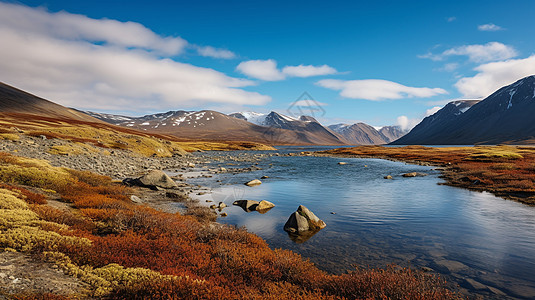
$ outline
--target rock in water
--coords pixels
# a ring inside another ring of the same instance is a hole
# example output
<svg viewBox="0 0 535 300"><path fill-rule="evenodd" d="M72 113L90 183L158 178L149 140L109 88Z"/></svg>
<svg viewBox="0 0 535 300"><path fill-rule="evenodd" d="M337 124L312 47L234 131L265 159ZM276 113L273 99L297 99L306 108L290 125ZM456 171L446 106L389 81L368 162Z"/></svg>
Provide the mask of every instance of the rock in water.
<svg viewBox="0 0 535 300"><path fill-rule="evenodd" d="M289 218L287 221L284 226L284 230L288 232L293 233L304 232L309 230L308 220L297 212L294 212Z"/></svg>
<svg viewBox="0 0 535 300"><path fill-rule="evenodd" d="M137 179L137 181L141 183L142 185L151 187L170 188L176 188L178 187L176 183L166 174L163 171L159 170L150 170L149 173Z"/></svg>
<svg viewBox="0 0 535 300"><path fill-rule="evenodd" d="M338 165L345 165L348 163L346 162L338 162Z"/></svg>
<svg viewBox="0 0 535 300"><path fill-rule="evenodd" d="M412 173L408 173L401 175L404 177L421 177L426 176L428 175L424 173L414 172L410 172Z"/></svg>
<svg viewBox="0 0 535 300"><path fill-rule="evenodd" d="M244 184L248 186L254 186L259 185L263 182L259 181L261 180L255 179L250 181Z"/></svg>
<svg viewBox="0 0 535 300"><path fill-rule="evenodd" d="M317 231L327 226L326 224L313 213L309 209L302 205L300 205L295 213L292 214L284 226L284 230L291 233L298 233L306 231Z"/></svg>
<svg viewBox="0 0 535 300"><path fill-rule="evenodd" d="M233 205L240 206L244 211L248 212L255 211L259 204L259 202L258 201L250 200L238 200L234 202Z"/></svg>
<svg viewBox="0 0 535 300"><path fill-rule="evenodd" d="M394 178L390 175L386 175L388 176L384 176L384 179L392 179Z"/></svg>
<svg viewBox="0 0 535 300"><path fill-rule="evenodd" d="M266 211L274 207L276 206L274 204L270 202L265 200L261 200L256 208L257 211Z"/></svg>

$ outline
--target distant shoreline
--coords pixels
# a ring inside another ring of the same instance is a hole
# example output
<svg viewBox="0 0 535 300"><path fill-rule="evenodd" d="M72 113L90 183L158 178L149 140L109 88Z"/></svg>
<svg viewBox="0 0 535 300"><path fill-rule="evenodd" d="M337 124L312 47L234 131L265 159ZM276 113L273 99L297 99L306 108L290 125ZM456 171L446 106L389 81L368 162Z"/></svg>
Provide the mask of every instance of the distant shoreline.
<svg viewBox="0 0 535 300"><path fill-rule="evenodd" d="M340 148L324 151L315 152L314 155L325 156L385 159L420 165L436 166L442 174L441 178L445 179L447 185L464 188L475 191L485 191L505 199L512 200L529 205L535 205L535 148L522 146L511 146L435 147L413 146L395 147L373 146L360 146L349 148Z"/></svg>

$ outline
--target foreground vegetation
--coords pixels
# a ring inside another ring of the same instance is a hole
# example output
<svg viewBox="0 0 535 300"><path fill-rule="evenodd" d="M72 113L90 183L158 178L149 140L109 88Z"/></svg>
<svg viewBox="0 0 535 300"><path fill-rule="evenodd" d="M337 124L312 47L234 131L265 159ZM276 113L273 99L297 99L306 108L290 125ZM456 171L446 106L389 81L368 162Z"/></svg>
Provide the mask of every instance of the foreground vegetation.
<svg viewBox="0 0 535 300"><path fill-rule="evenodd" d="M133 191L129 188L112 182L109 178L91 173L51 167L48 162L18 157L0 152L0 249L27 253L60 266L67 273L89 284L92 290L83 295L17 295L17 299L57 299L95 297L130 299L398 299L454 299L459 297L447 289L445 281L433 275L396 267L369 270L358 269L343 275L329 275L293 252L279 249L272 250L262 239L241 229L209 222L190 216L160 212L149 207L134 204L128 199ZM54 195L65 203L65 210L47 205L47 195Z"/></svg>
<svg viewBox="0 0 535 300"><path fill-rule="evenodd" d="M320 152L321 154L375 158L383 158L415 163L427 163L444 167L442 176L446 179L447 184L479 191L488 191L503 198L515 200L526 204L535 205L535 147L501 146L451 147L438 148L418 146L397 147L365 146L350 148L343 148Z"/></svg>

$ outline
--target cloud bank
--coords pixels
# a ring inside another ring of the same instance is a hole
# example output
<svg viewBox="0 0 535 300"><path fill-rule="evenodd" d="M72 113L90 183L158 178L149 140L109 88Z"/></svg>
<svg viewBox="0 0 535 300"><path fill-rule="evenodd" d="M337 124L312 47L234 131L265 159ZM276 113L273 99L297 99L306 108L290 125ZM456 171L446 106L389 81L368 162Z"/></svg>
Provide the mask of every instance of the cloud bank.
<svg viewBox="0 0 535 300"><path fill-rule="evenodd" d="M0 50L0 80L67 106L85 109L123 111L160 111L166 109L177 109L202 103L262 105L270 101L270 97L241 89L255 84L251 81L231 77L212 69L199 67L176 61L171 58L184 52L190 45L180 37L162 37L139 23L102 19L94 19L65 12L53 13L44 10L14 4L0 3L0 39L2 43ZM199 54L207 56L229 58L232 54L212 47L200 47Z"/></svg>
<svg viewBox="0 0 535 300"><path fill-rule="evenodd" d="M277 81L286 79L288 77L308 77L333 74L337 73L337 70L327 65L316 66L310 65L286 66L279 70L276 61L272 59L266 60L251 60L242 62L235 68L239 72L250 77L266 81Z"/></svg>
<svg viewBox="0 0 535 300"><path fill-rule="evenodd" d="M535 55L522 59L514 59L498 62L483 64L473 69L478 72L475 76L460 78L455 84L455 86L464 97L468 99L480 99L488 96L499 88L512 83L524 77L535 74Z"/></svg>
<svg viewBox="0 0 535 300"><path fill-rule="evenodd" d="M451 56L467 56L469 60L476 63L480 63L510 59L518 55L517 51L513 47L497 42L491 42L481 45L477 44L473 45L464 45L446 50L439 54L428 53L424 55L420 55L417 57L430 59L436 61L440 61Z"/></svg>
<svg viewBox="0 0 535 300"><path fill-rule="evenodd" d="M362 80L349 80L349 81L330 79L325 79L317 82L316 84L322 87L334 90L340 91L340 96L345 98L360 99L375 101L378 101L390 99L398 99L416 97L430 97L442 94L448 94L445 90L440 88L412 87L406 86L392 81L372 79Z"/></svg>

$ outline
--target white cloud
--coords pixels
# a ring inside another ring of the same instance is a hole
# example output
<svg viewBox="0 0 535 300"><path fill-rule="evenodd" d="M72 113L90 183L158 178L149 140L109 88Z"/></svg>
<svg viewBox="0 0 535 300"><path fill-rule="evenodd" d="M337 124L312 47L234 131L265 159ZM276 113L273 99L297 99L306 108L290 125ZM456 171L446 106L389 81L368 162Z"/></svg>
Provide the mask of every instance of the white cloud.
<svg viewBox="0 0 535 300"><path fill-rule="evenodd" d="M337 70L327 65L318 66L308 65L300 65L296 66L286 66L282 69L282 73L283 73L289 76L300 77L307 77L323 75L336 74Z"/></svg>
<svg viewBox="0 0 535 300"><path fill-rule="evenodd" d="M327 65L317 66L309 65L285 66L282 71L277 68L277 62L271 58L267 60L252 60L241 62L236 68L236 70L250 77L266 81L274 81L283 80L289 77L308 77L332 74L336 74L337 70Z"/></svg>
<svg viewBox="0 0 535 300"><path fill-rule="evenodd" d="M479 25L478 28L479 31L498 31L503 30L503 28L499 26L492 23L487 24Z"/></svg>
<svg viewBox="0 0 535 300"><path fill-rule="evenodd" d="M442 69L443 70L447 72L452 72L456 70L459 66L459 64L457 63L448 63L444 65Z"/></svg>
<svg viewBox="0 0 535 300"><path fill-rule="evenodd" d="M513 47L497 42L491 42L481 45L465 45L449 49L439 54L428 53L424 55L420 55L417 57L430 59L435 61L439 61L451 56L468 56L469 60L473 62L480 63L503 60L512 58L518 55L517 51Z"/></svg>
<svg viewBox="0 0 535 300"><path fill-rule="evenodd" d="M111 45L126 47L132 47L155 51L168 55L175 55L181 53L188 43L180 37L162 37L156 34L141 24L133 22L121 22L116 20L104 19L92 19L82 15L72 14L63 11L56 13L50 13L43 9L35 9L24 6L4 3L0 3L0 23L1 27L10 29L11 31L23 33L25 35L33 35L46 36L53 39L77 41L102 42Z"/></svg>
<svg viewBox="0 0 535 300"><path fill-rule="evenodd" d="M431 97L440 94L447 94L446 90L439 88L421 88L405 86L395 82L390 81L373 79L361 80L352 80L348 81L329 79L317 81L316 84L322 87L340 91L340 95L345 98L362 99L376 101L388 99L397 99L415 97Z"/></svg>
<svg viewBox="0 0 535 300"><path fill-rule="evenodd" d="M13 4L0 3L0 39L2 43L0 50L0 80L64 105L84 109L126 111L159 111L167 109L175 109L207 103L261 105L271 100L268 96L246 91L239 88L254 85L251 81L230 77L213 69L197 67L189 64L178 62L169 57L183 52L188 43L177 37L162 37L138 23L102 19L98 20L65 12L55 13Z"/></svg>
<svg viewBox="0 0 535 300"><path fill-rule="evenodd" d="M197 47L197 52L202 56L217 58L227 59L231 59L236 57L235 53L229 50L223 49L218 49L211 46L205 46L203 47Z"/></svg>
<svg viewBox="0 0 535 300"><path fill-rule="evenodd" d="M535 74L535 55L530 56L530 57L522 59L514 59L498 62L483 64L473 69L478 72L475 76L462 78L456 82L455 86L464 97L470 99L478 99L486 97L500 88L524 77Z"/></svg>
<svg viewBox="0 0 535 300"><path fill-rule="evenodd" d="M396 125L400 126L400 127L403 131L407 131L410 130L416 126L422 120L416 119L410 119L406 116L402 115L403 116L399 116L396 121L397 121Z"/></svg>
<svg viewBox="0 0 535 300"><path fill-rule="evenodd" d="M285 75L278 70L276 61L272 59L266 60L251 60L242 62L235 68L240 72L250 77L267 81L276 81L285 79Z"/></svg>
<svg viewBox="0 0 535 300"><path fill-rule="evenodd" d="M456 20L456 17L454 16L450 17L449 16L446 20L449 22L452 22Z"/></svg>
<svg viewBox="0 0 535 300"><path fill-rule="evenodd" d="M442 107L440 106L436 106L432 108L426 110L425 117L432 115L439 111Z"/></svg>

